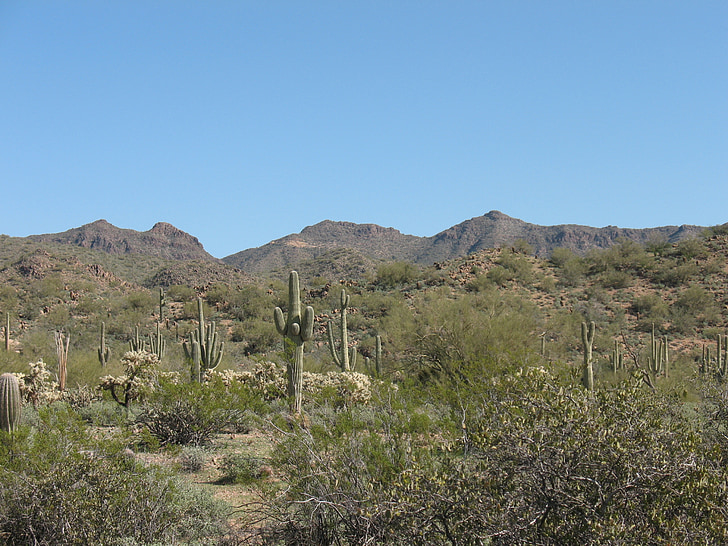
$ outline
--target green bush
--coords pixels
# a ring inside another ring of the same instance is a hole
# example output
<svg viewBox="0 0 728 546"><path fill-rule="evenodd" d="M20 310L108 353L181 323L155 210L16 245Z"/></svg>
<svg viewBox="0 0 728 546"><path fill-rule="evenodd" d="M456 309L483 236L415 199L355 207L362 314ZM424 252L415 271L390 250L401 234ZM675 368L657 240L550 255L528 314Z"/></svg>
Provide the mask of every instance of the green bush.
<svg viewBox="0 0 728 546"><path fill-rule="evenodd" d="M193 490L159 468L138 463L132 454L124 449L123 443L107 435L101 440L96 439L73 412L60 405L40 410L37 429L31 434L16 435L13 442L6 433L0 439L0 535L7 544L61 545L66 544L108 545L125 539L143 543L162 542L170 544L182 540L193 540L222 535L228 508L200 491Z"/></svg>
<svg viewBox="0 0 728 546"><path fill-rule="evenodd" d="M262 458L250 456L242 453L227 453L219 464L221 475L217 483L230 484L239 484L248 485L260 479L263 475L261 468L265 462Z"/></svg>
<svg viewBox="0 0 728 546"><path fill-rule="evenodd" d="M200 446L208 444L214 434L227 430L238 432L247 432L251 424L251 416L247 409L260 406L259 400L252 390L244 385L234 384L226 387L220 379L203 383L180 383L162 382L142 408L136 419L137 424L144 426L159 442L161 446L171 444Z"/></svg>
<svg viewBox="0 0 728 546"><path fill-rule="evenodd" d="M392 288L412 283L416 280L420 272L418 267L410 263L400 261L380 265L377 271L377 284L385 287Z"/></svg>

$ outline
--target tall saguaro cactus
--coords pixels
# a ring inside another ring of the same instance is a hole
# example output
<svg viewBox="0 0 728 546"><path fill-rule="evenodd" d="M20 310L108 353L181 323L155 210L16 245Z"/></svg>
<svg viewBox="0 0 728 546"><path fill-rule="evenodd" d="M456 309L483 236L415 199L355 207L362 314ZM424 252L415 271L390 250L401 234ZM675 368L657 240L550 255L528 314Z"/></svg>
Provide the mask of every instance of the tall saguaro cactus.
<svg viewBox="0 0 728 546"><path fill-rule="evenodd" d="M301 312L299 279L297 271L291 271L289 275L289 296L288 313L286 318L279 306L274 309L274 320L278 332L295 344L295 357L293 362L289 362L287 367L288 383L288 394L291 411L297 414L301 413L302 395L302 379L303 365L304 343L313 337L314 311L312 307L308 306Z"/></svg>
<svg viewBox="0 0 728 546"><path fill-rule="evenodd" d="M377 378L381 377L382 371L382 344L380 335L376 335L375 356L375 369Z"/></svg>
<svg viewBox="0 0 728 546"><path fill-rule="evenodd" d="M17 427L21 416L21 404L18 378L14 375L9 373L5 373L0 376L0 428L6 432L13 433Z"/></svg>
<svg viewBox="0 0 728 546"><path fill-rule="evenodd" d="M54 334L57 352L58 362L59 391L63 392L66 386L68 353L70 341L70 335L66 335L63 331L56 331Z"/></svg>
<svg viewBox="0 0 728 546"><path fill-rule="evenodd" d="M582 383L589 391L594 390L594 379L592 355L593 343L595 331L595 322L591 321L588 325L582 321L581 328L581 334L584 351L584 358Z"/></svg>
<svg viewBox="0 0 728 546"><path fill-rule="evenodd" d="M167 304L167 300L164 291L164 290L161 286L159 289L159 323L164 323L164 308Z"/></svg>
<svg viewBox="0 0 728 546"><path fill-rule="evenodd" d="M205 371L215 369L221 361L224 349L224 342L220 342L214 321L207 325L205 321L202 298L197 297L199 321L197 329L191 332L189 341L183 341L183 347L187 358L191 363L191 376L193 381L201 382Z"/></svg>
<svg viewBox="0 0 728 546"><path fill-rule="evenodd" d="M8 352L10 351L10 316L9 312L6 312L6 318L4 331L5 343L5 351Z"/></svg>
<svg viewBox="0 0 728 546"><path fill-rule="evenodd" d="M356 348L352 346L350 354L348 346L348 335L347 312L350 301L350 297L343 288L340 295L341 319L341 323L340 327L341 339L340 350L337 352L333 331L333 326L331 321L327 321L327 329L330 351L336 365L343 371L349 371L355 366L356 360Z"/></svg>
<svg viewBox="0 0 728 546"><path fill-rule="evenodd" d="M105 339L105 324L104 322L101 323L100 344L97 350L99 360L103 368L106 366L110 358L110 349L106 346Z"/></svg>

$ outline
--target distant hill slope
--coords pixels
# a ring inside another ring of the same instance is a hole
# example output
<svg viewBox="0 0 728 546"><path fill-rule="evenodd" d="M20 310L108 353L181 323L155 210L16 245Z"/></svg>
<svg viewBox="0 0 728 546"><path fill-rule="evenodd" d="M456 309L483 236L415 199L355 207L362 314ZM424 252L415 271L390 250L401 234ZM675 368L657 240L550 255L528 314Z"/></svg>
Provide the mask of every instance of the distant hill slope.
<svg viewBox="0 0 728 546"><path fill-rule="evenodd" d="M68 244L103 251L110 254L139 254L174 260L219 261L207 252L197 238L165 222L160 222L154 225L150 230L143 232L119 228L102 219L61 233L28 236L28 239L38 242L50 242Z"/></svg>
<svg viewBox="0 0 728 546"><path fill-rule="evenodd" d="M414 261L424 264L466 256L479 250L498 247L510 246L519 239L525 240L534 247L535 254L542 257L548 256L554 248L562 247L567 248L579 254L584 254L592 249L609 247L621 239L629 239L642 244L655 240L662 240L672 243L688 238L700 236L705 227L696 226L668 226L652 228L634 229L611 226L599 228L577 225L565 225L541 226L510 217L498 211L492 211L484 215L468 220L426 239L423 249Z"/></svg>
<svg viewBox="0 0 728 546"><path fill-rule="evenodd" d="M372 224L359 224L326 220L313 226L306 227L301 233L288 235L259 247L245 250L224 258L224 262L252 274L266 273L295 265L304 262L310 262L336 249L344 249L355 250L362 255L375 260L414 260L420 251L423 238L404 234L393 228L387 228Z"/></svg>
<svg viewBox="0 0 728 546"><path fill-rule="evenodd" d="M357 224L327 220L306 228L300 234L292 234L256 248L246 250L223 258L224 262L252 274L262 274L314 260L337 248L351 249L374 260L405 260L424 265L465 256L482 249L509 246L521 238L533 246L536 255L547 256L556 247L566 247L581 255L594 248L607 248L623 237L643 244L653 239L674 242L700 235L704 228L699 226L673 226L639 229L630 229L611 226L601 228L573 225L541 226L510 217L498 211L492 211L484 215L460 223L431 237L420 237L403 234L394 228L386 228L371 224Z"/></svg>

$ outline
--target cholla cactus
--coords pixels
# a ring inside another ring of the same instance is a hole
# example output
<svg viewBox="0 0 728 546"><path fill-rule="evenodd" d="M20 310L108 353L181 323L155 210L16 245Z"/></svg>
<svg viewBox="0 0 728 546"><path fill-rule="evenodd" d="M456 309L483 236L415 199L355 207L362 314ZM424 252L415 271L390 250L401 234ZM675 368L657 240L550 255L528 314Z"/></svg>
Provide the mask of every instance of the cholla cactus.
<svg viewBox="0 0 728 546"><path fill-rule="evenodd" d="M0 429L12 434L16 429L20 420L21 414L21 399L18 378L14 375L9 373L0 374Z"/></svg>
<svg viewBox="0 0 728 546"><path fill-rule="evenodd" d="M36 362L29 363L30 371L28 374L22 374L20 378L20 387L22 398L37 408L41 404L48 404L59 400L62 396L58 389L58 384L52 378L52 374L47 368L46 364L41 359Z"/></svg>
<svg viewBox="0 0 728 546"><path fill-rule="evenodd" d="M102 390L108 390L115 401L123 407L128 409L131 403L142 398L153 390L155 384L159 374L158 368L159 360L157 354L141 351L130 351L124 354L121 360L126 369L124 375L116 377L108 375L101 378L98 388Z"/></svg>

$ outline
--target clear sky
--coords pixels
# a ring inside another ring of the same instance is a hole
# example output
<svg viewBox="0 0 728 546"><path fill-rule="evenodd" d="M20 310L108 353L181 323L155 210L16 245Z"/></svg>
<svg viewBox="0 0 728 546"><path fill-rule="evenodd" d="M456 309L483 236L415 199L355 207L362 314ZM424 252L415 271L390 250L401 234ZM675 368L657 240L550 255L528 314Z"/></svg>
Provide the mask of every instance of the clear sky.
<svg viewBox="0 0 728 546"><path fill-rule="evenodd" d="M650 0L349 1L3 0L0 4L0 233L16 236L64 231L102 218L119 227L144 231L163 220L199 238L210 254L220 257L261 245L326 219L376 224L425 237L494 209L531 223L634 227L728 223L728 1Z"/></svg>

